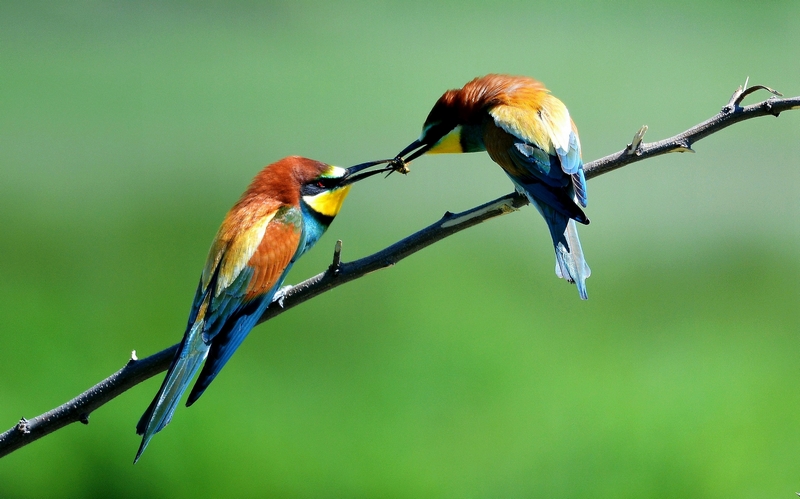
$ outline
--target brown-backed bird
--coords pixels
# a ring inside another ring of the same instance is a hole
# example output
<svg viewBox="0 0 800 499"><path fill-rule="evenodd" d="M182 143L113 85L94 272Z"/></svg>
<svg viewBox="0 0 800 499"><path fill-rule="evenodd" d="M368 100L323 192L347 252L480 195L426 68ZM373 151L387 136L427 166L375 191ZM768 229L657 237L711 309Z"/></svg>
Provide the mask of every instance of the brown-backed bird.
<svg viewBox="0 0 800 499"><path fill-rule="evenodd" d="M317 242L339 211L352 183L382 170L357 174L361 170L387 161L371 162L344 169L306 158L291 156L265 167L255 178L239 200L227 214L211 246L193 301L185 333L160 389L137 425L137 433L143 436L134 462L139 459L152 437L169 423L180 399L198 370L202 369L188 397L187 407L199 398L255 325L272 300L294 262Z"/></svg>
<svg viewBox="0 0 800 499"><path fill-rule="evenodd" d="M426 118L421 136L398 154L395 160L401 166L424 154L477 152L486 151L494 162L500 165L520 192L535 206L547 222L556 252L556 275L577 285L581 299L588 299L585 282L591 271L584 258L575 223L589 224L589 220L581 209L587 205L587 192L578 132L565 105L548 91L543 84L529 77L491 74L471 80L460 89L447 90L439 99Z"/></svg>

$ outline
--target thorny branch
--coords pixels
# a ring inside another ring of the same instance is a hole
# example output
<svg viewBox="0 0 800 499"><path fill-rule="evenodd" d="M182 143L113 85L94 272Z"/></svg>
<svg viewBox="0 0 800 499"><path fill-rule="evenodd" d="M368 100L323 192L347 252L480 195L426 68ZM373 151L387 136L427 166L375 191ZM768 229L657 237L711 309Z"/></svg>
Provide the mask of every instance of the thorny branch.
<svg viewBox="0 0 800 499"><path fill-rule="evenodd" d="M515 211L529 202L523 195L512 193L458 214L448 212L439 221L376 253L352 262L341 262L341 242L337 243L332 264L327 270L294 286L282 288L258 322L266 321L320 294L370 273L393 265L410 255L455 233L493 218ZM635 135L631 143L623 150L584 165L586 178L590 179L635 162L671 152L693 152L692 145L697 141L741 121L768 115L778 116L781 112L800 108L800 96L779 100L780 93L761 85L745 88L747 83L736 90L727 105L715 116L677 135L657 142L649 143L641 141L648 127L643 126ZM179 345L175 345L139 361L134 352L126 365L117 372L68 402L46 413L28 420L23 418L12 428L0 435L0 458L71 423L80 422L87 424L89 416L93 411L137 384L166 370ZM745 107L740 106L744 97L757 90L766 90L774 95L768 99Z"/></svg>

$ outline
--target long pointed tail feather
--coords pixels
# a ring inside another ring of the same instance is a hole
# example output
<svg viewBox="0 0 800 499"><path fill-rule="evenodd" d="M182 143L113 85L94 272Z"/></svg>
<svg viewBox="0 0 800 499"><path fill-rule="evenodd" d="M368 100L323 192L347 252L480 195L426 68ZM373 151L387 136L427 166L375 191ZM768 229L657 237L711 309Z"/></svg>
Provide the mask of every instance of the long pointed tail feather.
<svg viewBox="0 0 800 499"><path fill-rule="evenodd" d="M134 460L135 464L146 448L151 438L169 423L181 397L208 354L209 348L202 339L202 331L204 320L197 320L185 337L178 354L174 360L160 389L153 401L145 412L137 425L137 434L144 436Z"/></svg>
<svg viewBox="0 0 800 499"><path fill-rule="evenodd" d="M591 270L585 260L580 242L578 236L577 227L574 220L569 220L563 235L567 243L567 247L561 241L555 242L556 262L556 275L572 283L576 283L581 299L586 300L588 297L585 281L591 274Z"/></svg>
<svg viewBox="0 0 800 499"><path fill-rule="evenodd" d="M581 299L588 299L585 281L591 274L591 270L585 260L579 238L575 221L567 217L546 204L539 202L528 194L529 199L538 210L545 220L549 228L555 249L556 259L555 271L557 276L564 279L568 282L576 284Z"/></svg>

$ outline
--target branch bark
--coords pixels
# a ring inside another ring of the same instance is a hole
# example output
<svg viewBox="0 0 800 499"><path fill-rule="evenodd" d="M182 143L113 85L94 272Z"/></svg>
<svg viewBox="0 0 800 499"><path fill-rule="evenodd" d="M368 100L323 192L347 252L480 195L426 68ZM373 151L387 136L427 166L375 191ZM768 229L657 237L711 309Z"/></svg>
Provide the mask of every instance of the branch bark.
<svg viewBox="0 0 800 499"><path fill-rule="evenodd" d="M410 255L451 235L490 219L515 211L529 203L525 196L514 192L463 212L455 214L448 212L437 222L378 252L358 260L344 263L340 261L341 242L337 242L333 262L327 270L294 286L287 286L280 291L258 322L262 323L320 294L370 273L393 265ZM778 116L782 112L800 108L800 96L784 99L777 98L780 94L767 87L757 86L746 88L740 86L723 109L715 116L675 136L653 143L641 142L648 127L642 127L625 149L584 165L586 178L590 179L638 161L672 152L693 152L692 145L697 141L741 121L768 115ZM89 415L95 410L132 387L166 370L177 349L177 344L148 357L137 361L135 354L123 368L65 404L29 420L22 418L16 425L0 435L0 458L71 423L78 422L88 424ZM766 90L774 94L772 98L744 107L740 105L744 97L757 90Z"/></svg>

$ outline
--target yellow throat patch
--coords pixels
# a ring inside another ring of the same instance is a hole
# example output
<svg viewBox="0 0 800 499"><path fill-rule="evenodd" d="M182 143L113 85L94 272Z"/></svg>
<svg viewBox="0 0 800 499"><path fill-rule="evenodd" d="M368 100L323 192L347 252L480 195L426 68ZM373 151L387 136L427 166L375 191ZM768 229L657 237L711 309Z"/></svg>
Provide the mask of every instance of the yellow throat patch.
<svg viewBox="0 0 800 499"><path fill-rule="evenodd" d="M345 199L350 190L351 184L328 191L322 192L313 196L303 196L304 202L316 212L324 216L330 217L334 217L338 214Z"/></svg>
<svg viewBox="0 0 800 499"><path fill-rule="evenodd" d="M461 126L457 126L436 143L432 148L427 151L427 154L463 153L463 151L460 140Z"/></svg>

